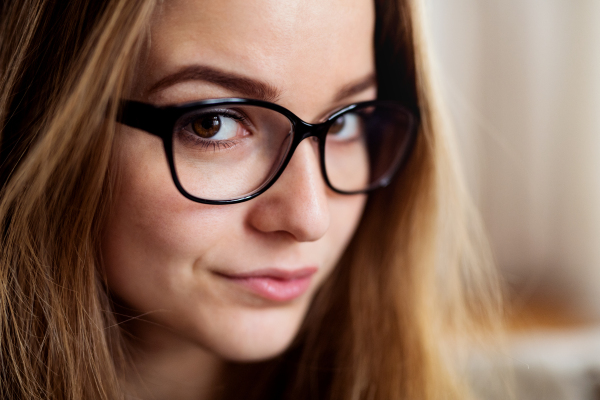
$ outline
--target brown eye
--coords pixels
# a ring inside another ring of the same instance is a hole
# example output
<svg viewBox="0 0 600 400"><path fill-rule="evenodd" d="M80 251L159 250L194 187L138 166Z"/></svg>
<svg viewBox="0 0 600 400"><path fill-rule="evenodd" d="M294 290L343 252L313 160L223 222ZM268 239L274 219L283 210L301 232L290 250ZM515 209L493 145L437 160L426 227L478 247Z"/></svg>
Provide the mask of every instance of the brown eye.
<svg viewBox="0 0 600 400"><path fill-rule="evenodd" d="M216 135L219 131L221 127L221 118L217 115L206 115L198 118L193 121L191 125L194 132L199 136L203 138L211 138Z"/></svg>
<svg viewBox="0 0 600 400"><path fill-rule="evenodd" d="M332 134L336 134L340 132L343 128L345 124L345 120L344 116L340 116L342 117L337 118L330 127L328 133Z"/></svg>
<svg viewBox="0 0 600 400"><path fill-rule="evenodd" d="M328 140L334 140L340 142L347 142L356 139L362 135L362 128L361 118L355 113L346 113L333 121L328 132Z"/></svg>

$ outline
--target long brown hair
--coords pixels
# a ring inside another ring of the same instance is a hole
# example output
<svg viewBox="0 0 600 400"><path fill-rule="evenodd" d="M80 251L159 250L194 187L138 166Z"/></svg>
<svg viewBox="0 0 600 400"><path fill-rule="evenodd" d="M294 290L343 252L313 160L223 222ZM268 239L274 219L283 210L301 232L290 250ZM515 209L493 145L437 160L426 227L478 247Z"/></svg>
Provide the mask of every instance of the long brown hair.
<svg viewBox="0 0 600 400"><path fill-rule="evenodd" d="M0 392L5 399L116 399L125 397L117 372L127 366L126 348L100 273L99 241L102 224L111 200L110 155L118 105L147 34L155 0L109 0L101 2L77 1L27 0L3 3L0 18L0 186L0 229ZM493 328L499 302L493 276L485 271L479 245L472 240L474 226L454 172L454 166L434 108L420 33L415 24L418 9L412 0L377 0L375 42L379 97L401 101L421 115L420 135L408 164L389 187L371 194L360 226L334 272L320 290L293 345L281 356L263 363L229 366L222 397L287 399L463 399L467 395L463 384L451 367L454 360L446 348L464 334Z"/></svg>

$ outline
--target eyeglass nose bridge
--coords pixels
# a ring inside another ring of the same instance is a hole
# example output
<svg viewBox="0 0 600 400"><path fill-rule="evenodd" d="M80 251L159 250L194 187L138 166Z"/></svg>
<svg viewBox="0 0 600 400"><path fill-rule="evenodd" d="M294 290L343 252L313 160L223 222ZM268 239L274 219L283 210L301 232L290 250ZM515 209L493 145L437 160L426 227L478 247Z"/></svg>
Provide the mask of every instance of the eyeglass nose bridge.
<svg viewBox="0 0 600 400"><path fill-rule="evenodd" d="M296 120L292 121L293 125L294 133L294 149L305 139L313 137L317 139L321 142L323 142L327 133L330 128L332 121L325 121L321 123L311 124L297 118Z"/></svg>
<svg viewBox="0 0 600 400"><path fill-rule="evenodd" d="M312 124L304 121L297 117L292 122L293 136L294 134L293 142L289 151L288 160L289 161L302 141L308 138L314 138L318 143L319 152L318 156L320 164L321 171L326 183L331 186L327 177L324 164L325 138L331 126L331 121L325 121L321 123Z"/></svg>
<svg viewBox="0 0 600 400"><path fill-rule="evenodd" d="M331 189L336 192L339 192L333 186L329 180L325 167L325 142L326 136L331 126L332 121L328 120L320 123L312 124L304 121L294 115L295 118L290 118L292 123L293 135L292 143L290 147L288 155L278 174L274 178L273 182L278 179L285 169L293 156L297 148L304 139L313 138L318 142L318 152L317 156L319 161L319 168L325 184Z"/></svg>

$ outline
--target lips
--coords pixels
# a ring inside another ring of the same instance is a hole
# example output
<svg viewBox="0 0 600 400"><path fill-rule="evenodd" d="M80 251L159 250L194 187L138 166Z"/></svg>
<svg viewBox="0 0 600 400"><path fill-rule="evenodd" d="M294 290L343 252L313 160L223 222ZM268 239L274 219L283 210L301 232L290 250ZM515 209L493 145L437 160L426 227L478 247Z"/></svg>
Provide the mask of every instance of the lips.
<svg viewBox="0 0 600 400"><path fill-rule="evenodd" d="M307 267L294 270L268 269L256 270L245 273L216 273L220 276L232 283L240 285L257 295L265 299L276 302L287 302L299 297L308 290L312 277L317 271L317 267Z"/></svg>

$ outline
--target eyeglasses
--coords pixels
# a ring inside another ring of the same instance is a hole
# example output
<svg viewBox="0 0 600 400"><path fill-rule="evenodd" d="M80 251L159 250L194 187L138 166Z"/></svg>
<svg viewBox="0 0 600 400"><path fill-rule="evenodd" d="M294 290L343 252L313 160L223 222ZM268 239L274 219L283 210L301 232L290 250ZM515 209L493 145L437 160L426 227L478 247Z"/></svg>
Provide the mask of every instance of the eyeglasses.
<svg viewBox="0 0 600 400"><path fill-rule="evenodd" d="M162 139L171 174L175 185L182 195L196 202L208 204L231 204L249 200L265 192L280 176L302 140L310 138L318 143L321 171L325 182L335 192L348 195L362 193L386 186L408 157L417 136L417 117L401 104L388 101L369 101L349 105L333 113L322 122L315 124L306 123L288 110L276 104L257 100L232 98L228 99L213 99L179 106L159 107L134 101L123 100L117 122L143 130Z"/></svg>

